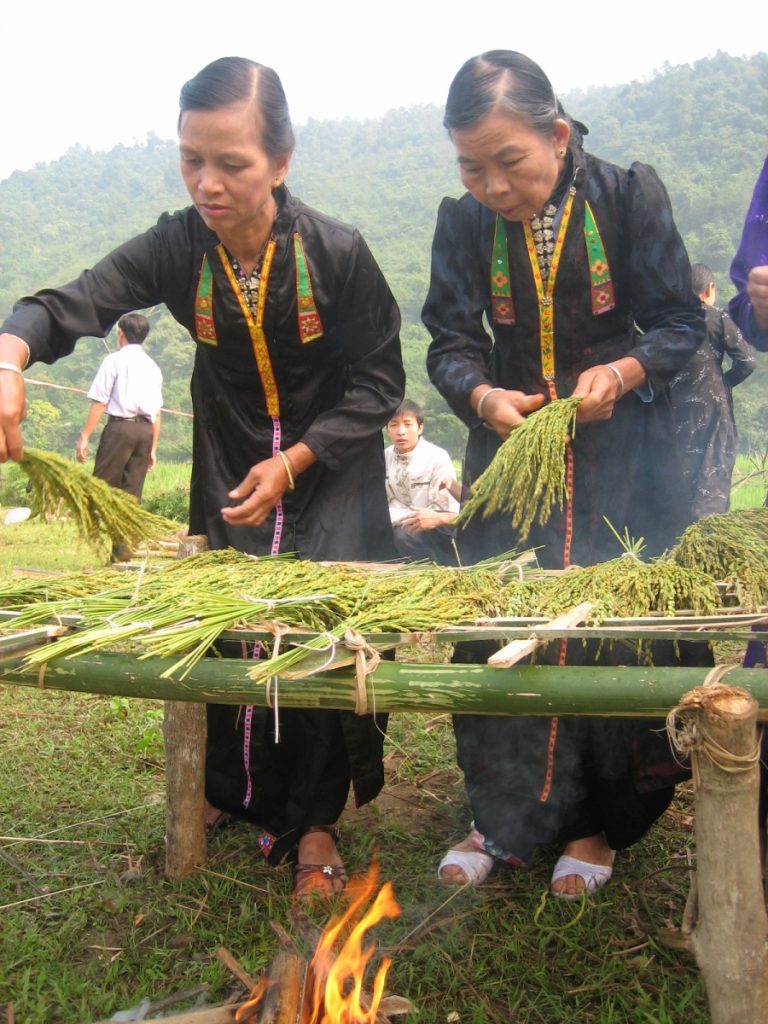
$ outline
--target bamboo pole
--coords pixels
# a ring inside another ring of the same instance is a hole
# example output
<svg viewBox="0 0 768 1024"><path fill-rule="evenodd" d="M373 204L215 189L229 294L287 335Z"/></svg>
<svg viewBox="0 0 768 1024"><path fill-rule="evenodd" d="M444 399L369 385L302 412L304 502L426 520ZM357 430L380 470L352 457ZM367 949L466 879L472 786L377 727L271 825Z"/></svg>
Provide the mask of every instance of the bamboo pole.
<svg viewBox="0 0 768 1024"><path fill-rule="evenodd" d="M204 818L205 790L205 755L207 731L207 710L204 705L180 701L170 694L164 706L163 732L165 747L166 803L166 854L165 871L168 878L175 880L186 877L207 864L207 843ZM178 557L187 557L207 549L207 538L203 536L191 536L183 539L179 546Z"/></svg>
<svg viewBox="0 0 768 1024"><path fill-rule="evenodd" d="M665 718L686 692L702 684L711 669L697 667L517 666L504 671L481 664L418 664L384 661L366 679L368 710L406 712L537 715L596 715ZM62 659L49 663L43 671L25 669L20 659L5 661L0 669L0 683L61 690L202 703L269 705L267 687L248 678L249 662L236 659L203 658L184 680L162 679L159 675L172 664L171 659L137 659L134 655L94 654L68 660ZM357 689L353 670L341 670L300 679L281 679L270 687L269 698L285 707L355 710ZM754 696L760 706L759 719L768 721L768 674L762 669L732 669L727 679Z"/></svg>
<svg viewBox="0 0 768 1024"><path fill-rule="evenodd" d="M696 879L686 916L693 918L692 947L705 981L713 1024L763 1024L768 1013L768 921L764 898L758 829L759 745L756 729L757 702L745 692L720 684L698 688L685 696L674 713L677 729L673 735L679 750L691 758L695 798Z"/></svg>

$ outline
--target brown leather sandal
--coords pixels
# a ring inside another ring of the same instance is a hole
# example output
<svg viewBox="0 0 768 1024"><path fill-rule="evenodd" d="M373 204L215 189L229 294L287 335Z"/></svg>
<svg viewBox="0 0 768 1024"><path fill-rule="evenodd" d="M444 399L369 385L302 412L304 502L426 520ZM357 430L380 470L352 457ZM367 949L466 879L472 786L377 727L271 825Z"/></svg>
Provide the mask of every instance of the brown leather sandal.
<svg viewBox="0 0 768 1024"><path fill-rule="evenodd" d="M343 890L346 885L348 878L343 864L311 864L298 862L294 867L294 896L301 898L309 897L317 894L328 897L336 895ZM334 844L338 843L340 831L336 826L325 826L320 825L308 827L302 835L321 832L328 835L333 839ZM336 882L341 882L341 887L336 886Z"/></svg>

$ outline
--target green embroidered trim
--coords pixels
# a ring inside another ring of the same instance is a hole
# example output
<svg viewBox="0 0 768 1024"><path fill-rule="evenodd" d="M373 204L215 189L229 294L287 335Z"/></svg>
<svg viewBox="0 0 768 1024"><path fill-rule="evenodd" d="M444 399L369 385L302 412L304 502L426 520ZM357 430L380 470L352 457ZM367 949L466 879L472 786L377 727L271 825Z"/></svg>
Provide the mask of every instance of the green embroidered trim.
<svg viewBox="0 0 768 1024"><path fill-rule="evenodd" d="M492 321L504 325L512 325L516 324L516 318L512 295L506 230L503 218L497 214L495 226L490 278Z"/></svg>
<svg viewBox="0 0 768 1024"><path fill-rule="evenodd" d="M308 266L300 233L295 232L293 236L296 274L298 322L299 336L303 344L321 338L323 334L323 328L316 308Z"/></svg>
<svg viewBox="0 0 768 1024"><path fill-rule="evenodd" d="M213 282L211 269L206 255L204 254L197 288L195 304L195 331L198 342L216 346L218 345L213 316Z"/></svg>
<svg viewBox="0 0 768 1024"><path fill-rule="evenodd" d="M615 298L610 269L606 256L604 246L589 202L585 202L585 213L584 232L590 273L592 311L593 315L598 315L615 308Z"/></svg>

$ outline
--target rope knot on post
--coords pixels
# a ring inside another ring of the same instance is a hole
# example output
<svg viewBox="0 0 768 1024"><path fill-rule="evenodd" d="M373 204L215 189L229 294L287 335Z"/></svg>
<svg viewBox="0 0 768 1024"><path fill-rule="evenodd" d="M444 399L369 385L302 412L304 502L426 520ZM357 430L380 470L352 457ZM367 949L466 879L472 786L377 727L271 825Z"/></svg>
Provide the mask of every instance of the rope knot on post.
<svg viewBox="0 0 768 1024"><path fill-rule="evenodd" d="M361 634L352 629L348 629L344 636L344 645L355 654L355 675L356 685L355 714L360 715L368 714L368 705L366 681L366 676L376 670L381 660L379 652L369 644Z"/></svg>
<svg viewBox="0 0 768 1024"><path fill-rule="evenodd" d="M744 691L716 681L726 674L728 669L686 694L678 706L672 709L667 717L667 734L672 747L682 758L690 760L694 785L697 790L701 783L699 763L701 759L706 759L715 767L727 774L742 774L752 771L760 761L760 736L757 737L754 747L746 753L738 754L722 746L712 735L706 724L706 715L718 715L721 702L733 699L740 701L751 699Z"/></svg>

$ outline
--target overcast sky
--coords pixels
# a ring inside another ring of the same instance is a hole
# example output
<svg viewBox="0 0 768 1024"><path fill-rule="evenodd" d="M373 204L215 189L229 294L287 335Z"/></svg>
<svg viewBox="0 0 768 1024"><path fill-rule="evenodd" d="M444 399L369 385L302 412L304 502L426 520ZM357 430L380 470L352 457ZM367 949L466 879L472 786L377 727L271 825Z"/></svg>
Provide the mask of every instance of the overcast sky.
<svg viewBox="0 0 768 1024"><path fill-rule="evenodd" d="M2 108L1 180L13 171L58 158L73 144L105 150L120 142L143 142L150 131L165 139L174 137L180 85L211 60L224 55L246 56L276 68L283 82L295 124L311 119L376 117L392 108L443 102L451 79L466 58L490 48L520 49L541 64L558 92L649 78L666 64L685 64L723 51L735 56L750 55L766 47L760 32L746 33L744 17L729 18L721 3L656 0L589 5L557 0L484 4L452 0L294 0L217 0L152 0L13 0L4 6L0 88Z"/></svg>

